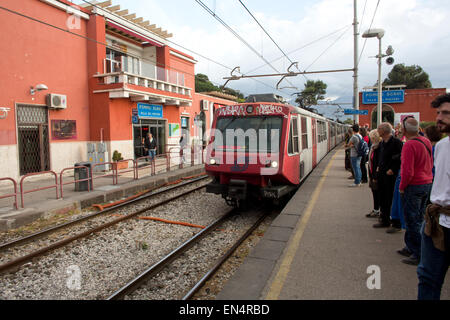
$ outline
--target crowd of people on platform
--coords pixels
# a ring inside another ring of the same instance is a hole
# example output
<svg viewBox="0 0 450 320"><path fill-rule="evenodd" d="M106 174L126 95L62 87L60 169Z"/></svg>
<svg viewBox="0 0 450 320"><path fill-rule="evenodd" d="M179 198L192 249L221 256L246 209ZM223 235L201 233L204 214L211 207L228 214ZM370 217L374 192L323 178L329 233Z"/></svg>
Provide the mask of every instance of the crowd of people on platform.
<svg viewBox="0 0 450 320"><path fill-rule="evenodd" d="M377 128L369 131L368 125L361 127L357 124L349 128L346 140L346 155L345 168L353 173L349 178L355 181L349 187L358 187L367 182L373 197L373 210L365 216L371 218L378 218L378 223L373 224L373 228L386 228L386 233L397 233L405 229L403 247L396 252L405 257L401 262L417 266L418 283L418 299L439 299L445 276L450 264L450 93L436 97L431 106L437 110L436 125L431 125L422 130L414 116L406 116L394 129L389 122L380 123ZM364 144L369 145L365 149Z"/></svg>

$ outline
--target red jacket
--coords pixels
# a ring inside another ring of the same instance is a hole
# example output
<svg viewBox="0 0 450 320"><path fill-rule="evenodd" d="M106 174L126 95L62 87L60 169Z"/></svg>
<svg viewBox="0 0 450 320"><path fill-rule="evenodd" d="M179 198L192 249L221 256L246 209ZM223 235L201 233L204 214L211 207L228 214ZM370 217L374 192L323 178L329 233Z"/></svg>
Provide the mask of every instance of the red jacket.
<svg viewBox="0 0 450 320"><path fill-rule="evenodd" d="M403 147L401 157L401 180L399 189L404 190L409 185L419 185L432 183L433 179L432 169L433 167L432 146L430 141L424 137L421 136L407 141ZM421 141L413 140L415 139L419 139Z"/></svg>

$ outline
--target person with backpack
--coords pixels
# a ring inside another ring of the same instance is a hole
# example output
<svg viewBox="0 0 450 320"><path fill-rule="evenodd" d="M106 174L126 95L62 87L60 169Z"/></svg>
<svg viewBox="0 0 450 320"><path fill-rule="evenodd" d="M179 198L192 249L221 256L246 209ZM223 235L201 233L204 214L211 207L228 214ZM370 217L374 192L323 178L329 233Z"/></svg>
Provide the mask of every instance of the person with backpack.
<svg viewBox="0 0 450 320"><path fill-rule="evenodd" d="M353 131L353 135L350 139L346 147L350 147L350 157L354 175L355 179L353 184L349 185L349 187L357 187L361 186L361 175L362 177L361 168L361 160L364 154L368 153L368 146L363 139L359 133L359 125L355 123L352 127Z"/></svg>

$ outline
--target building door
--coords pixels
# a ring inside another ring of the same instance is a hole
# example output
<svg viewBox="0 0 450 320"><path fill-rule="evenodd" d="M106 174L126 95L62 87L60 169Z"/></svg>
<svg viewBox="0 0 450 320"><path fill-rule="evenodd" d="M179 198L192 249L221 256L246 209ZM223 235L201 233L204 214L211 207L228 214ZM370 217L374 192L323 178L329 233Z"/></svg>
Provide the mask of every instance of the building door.
<svg viewBox="0 0 450 320"><path fill-rule="evenodd" d="M30 105L17 105L17 112L18 142L19 157L20 175L24 175L29 173L46 171L50 170L49 142L48 121L48 110L46 107Z"/></svg>
<svg viewBox="0 0 450 320"><path fill-rule="evenodd" d="M147 135L149 131L156 140L157 147L156 150L156 154L160 154L165 153L166 138L165 133L165 120L140 119L138 124L133 125L133 136L134 146L135 158L145 156L144 151L144 147L143 140Z"/></svg>

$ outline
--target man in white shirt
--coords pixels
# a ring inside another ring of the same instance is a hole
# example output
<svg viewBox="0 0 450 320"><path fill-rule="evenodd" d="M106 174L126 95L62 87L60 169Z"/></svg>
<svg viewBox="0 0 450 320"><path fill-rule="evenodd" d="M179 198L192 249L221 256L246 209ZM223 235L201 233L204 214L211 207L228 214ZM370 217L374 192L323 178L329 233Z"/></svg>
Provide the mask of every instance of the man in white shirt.
<svg viewBox="0 0 450 320"><path fill-rule="evenodd" d="M425 219L421 232L422 237L421 250L421 259L417 271L419 281L418 288L418 300L439 300L444 279L450 264L450 152L450 94L446 94L438 97L432 102L432 107L437 109L436 125L441 132L448 135L436 144L434 158L435 170L435 175L430 198L431 203L427 208Z"/></svg>

